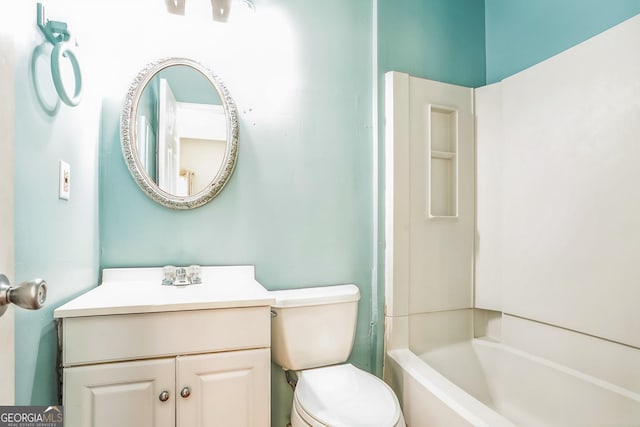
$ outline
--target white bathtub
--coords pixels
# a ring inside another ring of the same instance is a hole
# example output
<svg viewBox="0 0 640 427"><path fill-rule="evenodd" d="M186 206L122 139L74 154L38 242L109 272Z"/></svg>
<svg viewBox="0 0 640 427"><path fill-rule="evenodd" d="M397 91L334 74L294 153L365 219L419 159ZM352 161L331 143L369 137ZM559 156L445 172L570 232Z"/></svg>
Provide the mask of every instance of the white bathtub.
<svg viewBox="0 0 640 427"><path fill-rule="evenodd" d="M519 426L544 427L548 426L567 427L640 426L640 395L609 383L513 348L484 339L474 339L442 347L417 355L408 349L390 350L387 355L390 382L401 400L408 427L431 427L481 426L494 427Z"/></svg>

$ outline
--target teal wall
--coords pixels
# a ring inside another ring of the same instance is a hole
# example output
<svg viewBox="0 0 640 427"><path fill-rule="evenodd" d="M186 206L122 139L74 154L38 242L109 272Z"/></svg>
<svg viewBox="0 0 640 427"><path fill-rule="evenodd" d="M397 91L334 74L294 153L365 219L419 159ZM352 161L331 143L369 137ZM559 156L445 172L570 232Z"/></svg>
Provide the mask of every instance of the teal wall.
<svg viewBox="0 0 640 427"><path fill-rule="evenodd" d="M51 45L43 45L44 56L36 55L35 74L31 64L35 49L42 43L42 36L35 26L35 1L12 3L11 9L15 38L15 149L14 153L15 215L15 283L39 277L47 280L48 293L45 307L38 311L16 309L16 403L47 405L56 402L56 336L53 320L54 308L97 284L99 263L98 248L98 169L99 103L89 94L79 107L72 108L62 104L48 113L41 105L37 97L34 81L38 82L41 97L53 107L56 99L48 68ZM63 160L70 164L71 193L69 202L58 199L58 160ZM88 67L83 73L87 85L95 85Z"/></svg>
<svg viewBox="0 0 640 427"><path fill-rule="evenodd" d="M487 83L493 83L544 60L585 40L635 15L640 13L640 0L486 0L486 41Z"/></svg>
<svg viewBox="0 0 640 427"><path fill-rule="evenodd" d="M485 84L484 0L377 0L378 50L378 70L382 73L389 71L400 71L416 76L469 87L481 86Z"/></svg>
<svg viewBox="0 0 640 427"><path fill-rule="evenodd" d="M355 282L362 292L352 364L371 371L372 234L372 101L371 2L332 0L317 2L293 0L270 0L256 3L256 13L244 41L236 29L209 22L203 30L195 33L176 29L167 40L161 24L147 23L145 40L131 48L141 57L156 45L164 45L169 52L188 55L210 66L226 85L236 103L240 118L240 140L237 166L226 188L209 204L191 211L174 211L152 202L137 186L127 170L120 148L119 117L127 86L145 62L121 60L118 71L123 77L123 89L105 98L102 111L102 134L100 144L100 236L101 268L198 264L207 265L255 264L258 281L270 290ZM273 367L273 426L283 426L288 422L292 394L280 369ZM178 27L186 24L183 17L171 21ZM226 44L219 43L226 34Z"/></svg>

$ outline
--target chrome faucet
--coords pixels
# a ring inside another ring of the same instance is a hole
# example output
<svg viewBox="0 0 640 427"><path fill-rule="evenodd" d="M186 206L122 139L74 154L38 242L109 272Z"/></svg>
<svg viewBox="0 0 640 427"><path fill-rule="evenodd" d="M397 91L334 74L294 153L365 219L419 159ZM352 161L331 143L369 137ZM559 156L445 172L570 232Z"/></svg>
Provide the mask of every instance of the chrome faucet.
<svg viewBox="0 0 640 427"><path fill-rule="evenodd" d="M179 267L177 268L176 269L176 276L173 284L177 286L181 286L190 284L190 281L187 275L187 272L185 267Z"/></svg>
<svg viewBox="0 0 640 427"><path fill-rule="evenodd" d="M201 269L199 265L191 265L187 267L176 267L171 265L163 266L163 274L162 285L182 286L202 283L201 274Z"/></svg>

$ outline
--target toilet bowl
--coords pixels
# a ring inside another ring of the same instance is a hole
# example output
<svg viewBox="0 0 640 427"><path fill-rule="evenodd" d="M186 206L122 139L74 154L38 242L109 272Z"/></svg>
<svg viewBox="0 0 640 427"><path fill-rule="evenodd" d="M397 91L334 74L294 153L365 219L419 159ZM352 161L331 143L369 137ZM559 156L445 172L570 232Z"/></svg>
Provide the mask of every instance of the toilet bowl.
<svg viewBox="0 0 640 427"><path fill-rule="evenodd" d="M332 286L270 292L276 301L272 307L272 360L284 369L296 371L298 377L291 410L291 427L405 427L404 421L398 400L391 388L379 378L346 362L353 345L357 315L357 304L360 296L358 288L354 285Z"/></svg>
<svg viewBox="0 0 640 427"><path fill-rule="evenodd" d="M332 366L312 369L300 372L298 383L294 395L294 403L292 409L292 426L370 427L374 426L387 427L404 427L404 422L397 398L389 386L377 377L357 368L350 364Z"/></svg>

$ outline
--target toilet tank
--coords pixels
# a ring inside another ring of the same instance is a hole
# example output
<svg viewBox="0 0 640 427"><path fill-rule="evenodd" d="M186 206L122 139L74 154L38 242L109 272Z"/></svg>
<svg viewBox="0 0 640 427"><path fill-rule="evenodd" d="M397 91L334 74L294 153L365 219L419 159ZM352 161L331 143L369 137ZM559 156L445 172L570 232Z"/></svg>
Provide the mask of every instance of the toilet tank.
<svg viewBox="0 0 640 427"><path fill-rule="evenodd" d="M272 306L271 350L273 361L284 369L301 370L346 362L350 354L354 341L357 318L357 306L360 295L357 285L343 285L274 291L269 292L276 301Z"/></svg>

